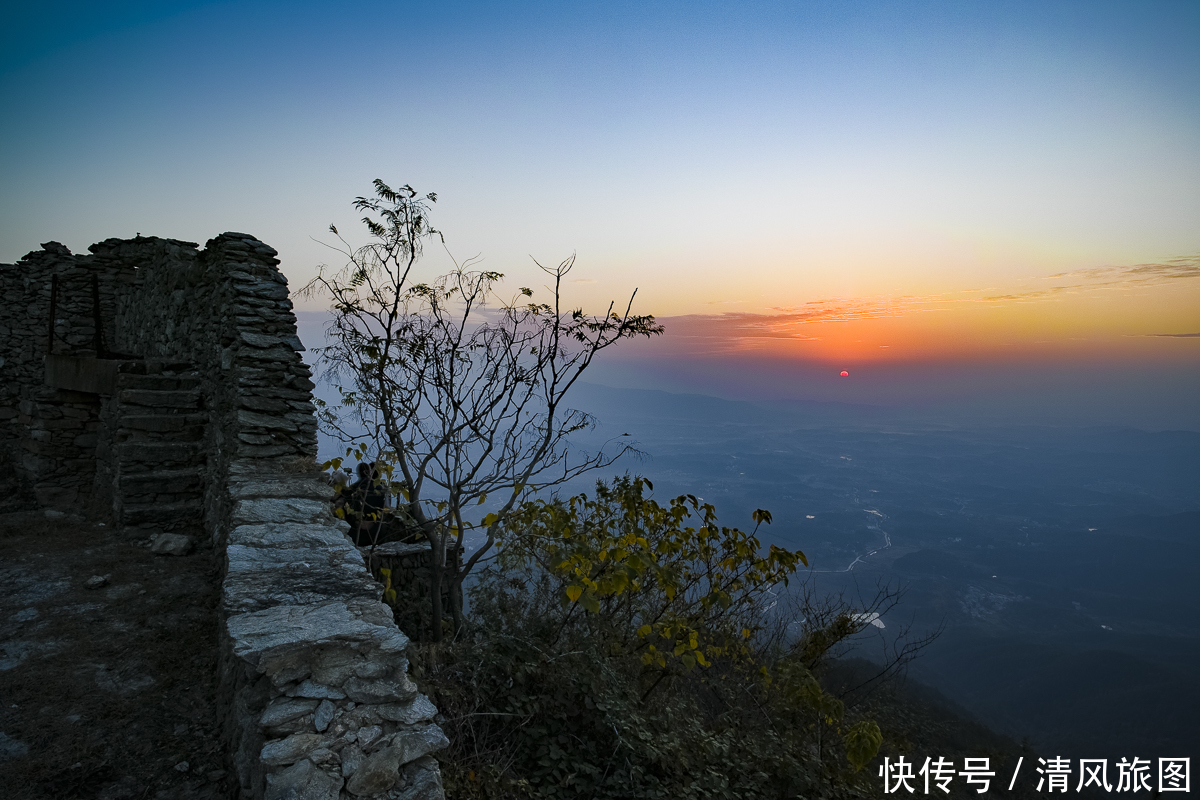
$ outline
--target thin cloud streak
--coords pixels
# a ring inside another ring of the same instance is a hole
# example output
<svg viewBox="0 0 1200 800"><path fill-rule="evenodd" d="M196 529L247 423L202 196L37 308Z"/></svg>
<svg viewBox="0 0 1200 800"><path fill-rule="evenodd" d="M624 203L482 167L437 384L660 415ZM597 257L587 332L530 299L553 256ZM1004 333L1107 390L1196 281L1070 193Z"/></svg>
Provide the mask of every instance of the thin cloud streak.
<svg viewBox="0 0 1200 800"><path fill-rule="evenodd" d="M1046 276L1045 281L1068 278L1081 279L1075 282L1039 290L992 296L982 299L993 302L1034 300L1050 298L1057 295L1089 291L1156 286L1177 280L1200 277L1200 255L1171 258L1163 262L1111 267L1086 268Z"/></svg>
<svg viewBox="0 0 1200 800"><path fill-rule="evenodd" d="M1194 333L1166 333L1146 334L1142 334L1143 337L1166 338L1200 338L1200 332Z"/></svg>

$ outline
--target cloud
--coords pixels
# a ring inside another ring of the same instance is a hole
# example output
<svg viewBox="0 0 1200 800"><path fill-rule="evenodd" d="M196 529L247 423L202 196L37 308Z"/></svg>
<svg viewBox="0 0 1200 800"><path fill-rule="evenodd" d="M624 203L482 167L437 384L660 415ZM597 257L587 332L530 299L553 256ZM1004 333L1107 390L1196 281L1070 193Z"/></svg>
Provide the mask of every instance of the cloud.
<svg viewBox="0 0 1200 800"><path fill-rule="evenodd" d="M1152 281L1156 282L1184 278L1200 277L1200 255L1173 258L1163 262L1111 267L1087 268L1047 276L1052 279L1066 277L1142 283Z"/></svg>
<svg viewBox="0 0 1200 800"><path fill-rule="evenodd" d="M698 337L725 337L810 340L815 338L802 332L801 326L813 323L894 316L910 309L904 300L866 298L851 300L836 299L810 302L798 307L776 307L773 313L727 312L716 314L694 314L669 318L673 326L671 334Z"/></svg>
<svg viewBox="0 0 1200 800"><path fill-rule="evenodd" d="M1047 299L1060 295L1090 291L1155 286L1178 280L1200 277L1200 254L1169 259L1165 261L1123 266L1114 266L1086 268L1050 275L1040 280L1061 282L1057 286L990 296L981 299L989 302L1022 301Z"/></svg>
<svg viewBox="0 0 1200 800"><path fill-rule="evenodd" d="M710 354L723 354L736 351L757 350L791 341L803 347L805 343L821 341L821 337L805 331L805 326L815 323L844 321L897 316L917 310L932 310L943 297L924 297L837 299L814 301L795 307L776 307L773 313L755 313L734 311L710 314L695 314L663 318L659 320L668 328L670 338L692 351Z"/></svg>
<svg viewBox="0 0 1200 800"><path fill-rule="evenodd" d="M1140 336L1150 337L1173 338L1200 338L1200 332L1195 333L1167 333L1147 334L1143 334Z"/></svg>

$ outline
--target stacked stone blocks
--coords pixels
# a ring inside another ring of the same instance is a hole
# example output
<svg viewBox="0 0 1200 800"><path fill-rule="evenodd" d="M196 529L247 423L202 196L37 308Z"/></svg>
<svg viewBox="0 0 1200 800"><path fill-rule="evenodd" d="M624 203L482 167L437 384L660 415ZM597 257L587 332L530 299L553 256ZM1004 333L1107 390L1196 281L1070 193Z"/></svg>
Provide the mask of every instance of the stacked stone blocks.
<svg viewBox="0 0 1200 800"><path fill-rule="evenodd" d="M0 414L9 460L45 505L62 505L94 493L110 504L117 522L127 529L201 531L223 557L221 682L228 744L244 798L398 798L424 800L442 797L440 774L431 753L446 745L432 705L407 678L406 640L341 523L328 512L329 487L315 478L316 445L311 372L302 359L286 283L272 248L245 234L225 233L198 249L191 243L155 238L111 239L91 247L92 256L76 256L53 242L14 265L0 265L0 291L9 305L0 320L16 336L0 345ZM47 385L41 359L51 339L82 373L108 374L98 355L119 354L114 387L82 392ZM50 336L48 279L57 274L54 334ZM95 351L97 305L106 351Z"/></svg>

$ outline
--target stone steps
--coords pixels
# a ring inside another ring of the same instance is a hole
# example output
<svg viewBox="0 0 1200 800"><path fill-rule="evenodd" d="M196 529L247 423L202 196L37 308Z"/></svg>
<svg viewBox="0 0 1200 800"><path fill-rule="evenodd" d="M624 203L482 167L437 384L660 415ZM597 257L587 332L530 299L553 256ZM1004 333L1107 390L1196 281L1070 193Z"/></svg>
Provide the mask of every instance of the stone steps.
<svg viewBox="0 0 1200 800"><path fill-rule="evenodd" d="M143 390L164 390L169 391L198 389L203 379L197 375L188 374L166 375L162 374L144 375L132 375L118 374L117 384L120 389Z"/></svg>
<svg viewBox="0 0 1200 800"><path fill-rule="evenodd" d="M189 362L148 359L122 362L118 369L122 375L133 376L171 374L183 373L188 374L195 374L195 366Z"/></svg>
<svg viewBox="0 0 1200 800"><path fill-rule="evenodd" d="M202 499L195 498L170 502L122 503L122 524L126 526L144 527L148 525L152 525L165 531L179 531L185 529L199 529L203 507Z"/></svg>
<svg viewBox="0 0 1200 800"><path fill-rule="evenodd" d="M133 414L123 415L115 434L115 439L118 443L127 442L190 442L202 439L207 421L205 415L197 413L180 413L176 414Z"/></svg>
<svg viewBox="0 0 1200 800"><path fill-rule="evenodd" d="M152 362L129 363L118 375L117 386L114 454L116 463L114 508L119 526L151 532L160 531L199 534L202 528L205 455L203 441L207 422L201 390L202 379L188 363Z"/></svg>
<svg viewBox="0 0 1200 800"><path fill-rule="evenodd" d="M199 441L189 441L181 442L171 441L149 442L119 442L115 447L118 460L123 472L142 472L151 471L157 468L179 468L183 466L201 464L204 460L203 443ZM144 465L134 469L123 469L135 465Z"/></svg>
<svg viewBox="0 0 1200 800"><path fill-rule="evenodd" d="M172 409L177 412L197 410L202 408L202 399L199 389L177 390L135 389L121 389L118 393L118 401L124 406L140 406L145 408L162 409Z"/></svg>
<svg viewBox="0 0 1200 800"><path fill-rule="evenodd" d="M203 486L203 475L202 468L193 468L156 470L137 473L123 473L120 477L121 488L132 495L153 494L153 487L168 486L179 492L192 492L198 495Z"/></svg>

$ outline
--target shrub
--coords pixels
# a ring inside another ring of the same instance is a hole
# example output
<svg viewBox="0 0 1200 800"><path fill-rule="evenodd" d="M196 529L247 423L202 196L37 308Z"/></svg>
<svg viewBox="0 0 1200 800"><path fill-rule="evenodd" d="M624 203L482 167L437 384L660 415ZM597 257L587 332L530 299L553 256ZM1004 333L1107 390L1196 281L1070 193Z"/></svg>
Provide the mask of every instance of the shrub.
<svg viewBox="0 0 1200 800"><path fill-rule="evenodd" d="M688 494L664 506L645 496L648 480L627 477L565 501L527 501L511 516L499 557L470 591L472 623L456 641L423 647L416 667L441 708L452 747L444 765L448 793L454 797L765 798L836 796L867 791L867 774L859 771L877 752L881 734L873 721L849 719L841 701L824 691L814 673L831 646L863 628L849 607L835 614L813 614L822 626L801 625L801 635L785 635L797 617L782 618L767 609L775 593L788 584L805 555L772 546L764 551L755 533L771 515L757 510L755 532L719 526L714 507Z"/></svg>

